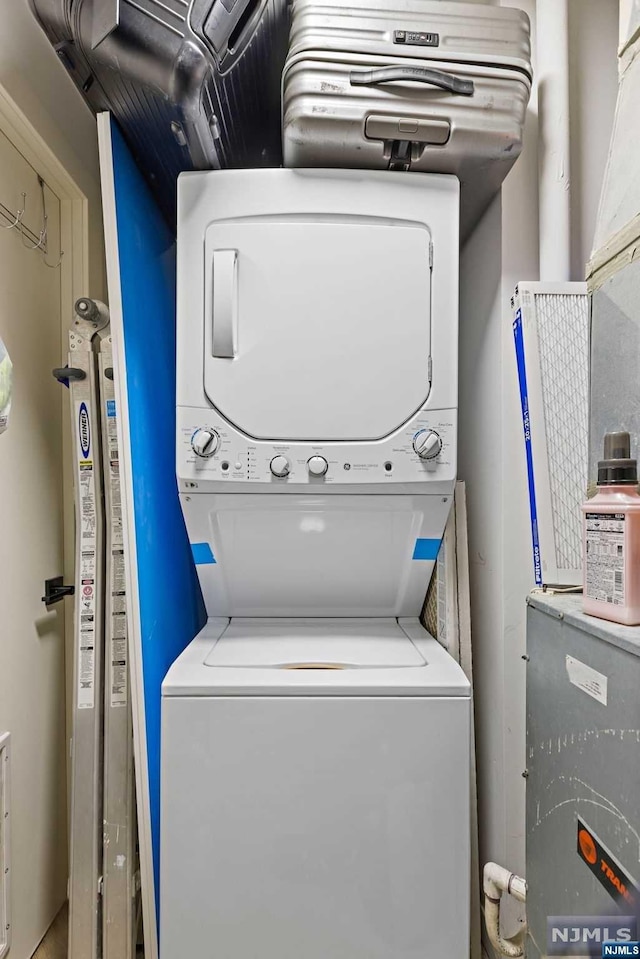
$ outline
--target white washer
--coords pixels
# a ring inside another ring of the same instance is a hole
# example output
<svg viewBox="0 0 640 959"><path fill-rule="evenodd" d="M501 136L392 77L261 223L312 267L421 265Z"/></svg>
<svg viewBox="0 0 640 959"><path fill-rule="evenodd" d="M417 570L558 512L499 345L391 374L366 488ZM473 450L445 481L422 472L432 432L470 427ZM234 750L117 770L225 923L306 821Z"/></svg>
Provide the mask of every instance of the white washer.
<svg viewBox="0 0 640 959"><path fill-rule="evenodd" d="M264 170L185 174L178 189L177 474L182 506L210 622L171 668L163 687L161 858L161 958L176 959L214 955L229 959L462 959L468 957L470 688L461 669L417 622L453 497L456 472L459 182L453 177L383 172Z"/></svg>
<svg viewBox="0 0 640 959"><path fill-rule="evenodd" d="M362 620L213 620L172 667L164 683L163 720L161 933L161 959L216 956L237 959L467 959L469 944L469 734L471 719L469 684L455 662L414 620Z"/></svg>

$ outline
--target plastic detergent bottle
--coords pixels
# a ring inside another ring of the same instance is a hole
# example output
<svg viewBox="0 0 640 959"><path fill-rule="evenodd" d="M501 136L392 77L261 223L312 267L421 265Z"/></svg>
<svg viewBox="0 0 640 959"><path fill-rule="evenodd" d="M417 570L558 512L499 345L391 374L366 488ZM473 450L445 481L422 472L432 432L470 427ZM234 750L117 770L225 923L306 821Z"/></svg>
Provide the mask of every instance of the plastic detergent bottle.
<svg viewBox="0 0 640 959"><path fill-rule="evenodd" d="M630 437L628 432L615 432L604 435L604 459L598 463L597 494L583 505L584 529L584 543L583 604L585 613L626 625L640 625L640 497L638 490L637 461L630 458Z"/></svg>

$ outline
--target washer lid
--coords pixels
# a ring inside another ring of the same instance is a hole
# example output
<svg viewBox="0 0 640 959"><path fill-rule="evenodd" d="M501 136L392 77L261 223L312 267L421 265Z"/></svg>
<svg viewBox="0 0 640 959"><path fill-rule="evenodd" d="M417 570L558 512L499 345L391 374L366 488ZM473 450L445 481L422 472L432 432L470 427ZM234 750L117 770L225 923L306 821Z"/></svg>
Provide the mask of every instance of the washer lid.
<svg viewBox="0 0 640 959"><path fill-rule="evenodd" d="M356 669L420 667L427 665L424 658L395 620L360 619L351 621L342 619L310 620L273 620L233 619L224 633L204 660L204 665L218 667L254 667L280 669Z"/></svg>
<svg viewBox="0 0 640 959"><path fill-rule="evenodd" d="M204 388L210 401L226 419L248 436L259 439L290 441L357 441L381 439L402 426L423 406L430 392L431 301L431 233L425 222L360 215L300 213L213 221L205 233L204 350Z"/></svg>

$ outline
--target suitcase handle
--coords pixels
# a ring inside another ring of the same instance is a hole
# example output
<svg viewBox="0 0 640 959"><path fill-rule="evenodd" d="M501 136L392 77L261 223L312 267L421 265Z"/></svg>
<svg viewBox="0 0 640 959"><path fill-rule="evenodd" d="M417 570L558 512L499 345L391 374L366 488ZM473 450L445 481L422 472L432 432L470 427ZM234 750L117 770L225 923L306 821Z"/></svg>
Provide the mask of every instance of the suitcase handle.
<svg viewBox="0 0 640 959"><path fill-rule="evenodd" d="M474 81L464 80L453 75L437 70L425 68L393 66L374 70L360 71L351 71L350 76L350 82L352 86L370 86L395 81L403 80L414 81L431 85L450 92L464 96L473 96L475 89Z"/></svg>

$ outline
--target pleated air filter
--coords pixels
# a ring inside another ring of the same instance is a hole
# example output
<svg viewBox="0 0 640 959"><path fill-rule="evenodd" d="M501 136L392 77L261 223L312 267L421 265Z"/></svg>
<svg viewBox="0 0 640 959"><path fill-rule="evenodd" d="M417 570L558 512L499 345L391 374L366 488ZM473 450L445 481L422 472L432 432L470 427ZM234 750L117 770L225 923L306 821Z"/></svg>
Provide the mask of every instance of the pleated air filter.
<svg viewBox="0 0 640 959"><path fill-rule="evenodd" d="M513 298L513 329L520 393L527 466L533 557L536 585L573 586L582 582L582 544L580 507L586 496L588 469L589 346L589 297L584 283L538 283L520 282Z"/></svg>

